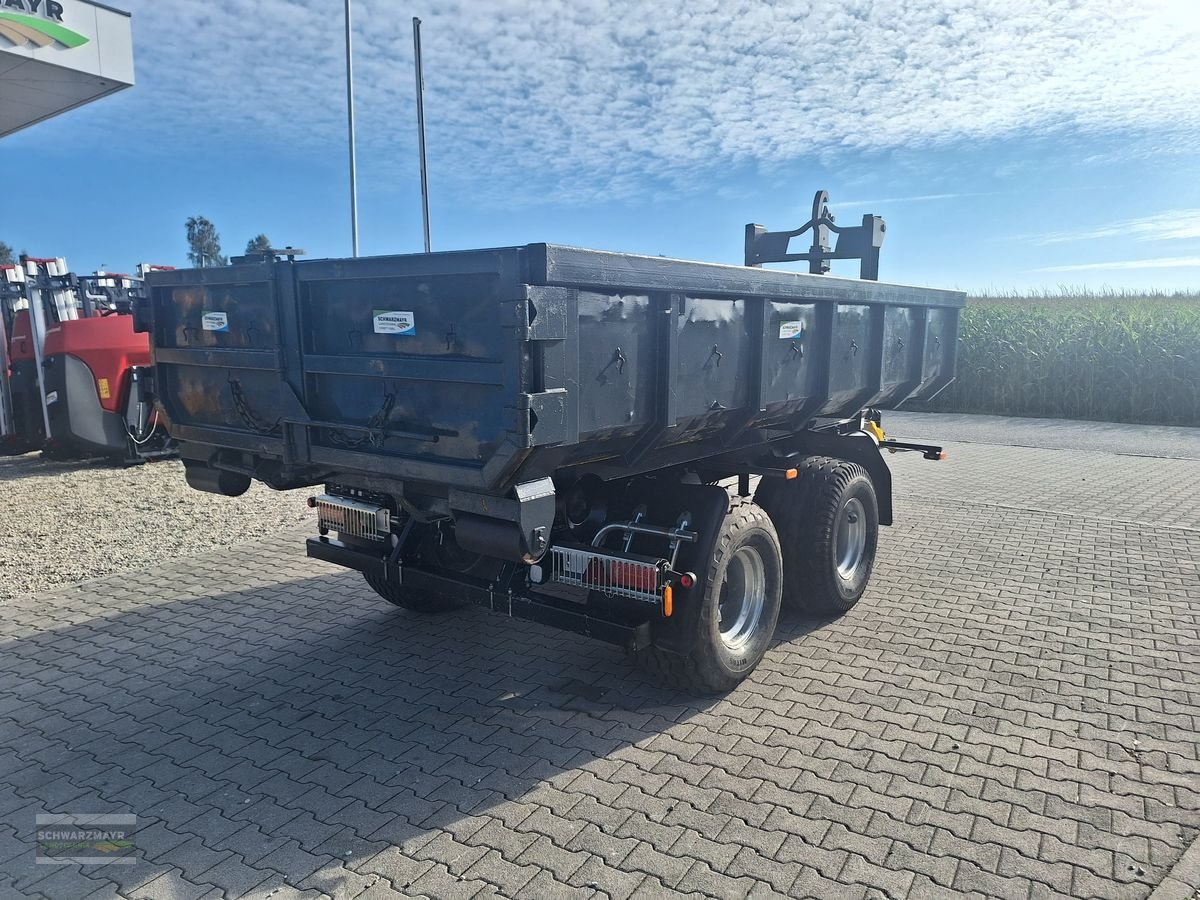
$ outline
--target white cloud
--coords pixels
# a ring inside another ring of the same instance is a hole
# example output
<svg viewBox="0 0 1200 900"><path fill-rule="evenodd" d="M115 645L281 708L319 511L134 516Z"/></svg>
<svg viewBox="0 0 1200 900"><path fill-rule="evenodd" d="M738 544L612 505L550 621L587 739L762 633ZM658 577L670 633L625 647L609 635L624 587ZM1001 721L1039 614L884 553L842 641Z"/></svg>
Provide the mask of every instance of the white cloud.
<svg viewBox="0 0 1200 900"><path fill-rule="evenodd" d="M1035 241L1043 245L1119 237L1139 241L1194 239L1200 238L1200 209L1183 209L1169 211L1112 223L1092 230L1055 232L1037 236Z"/></svg>
<svg viewBox="0 0 1200 900"><path fill-rule="evenodd" d="M1045 0L1037 3L1008 0L818 0L772 4L747 0L443 0L427 11L390 0L355 0L359 133L365 161L377 178L415 171L411 11L423 16L431 174L435 181L475 195L585 199L638 195L682 183L706 183L725 166L773 165L846 151L925 147L1030 134L1081 137L1130 133L1153 136L1158 151L1195 146L1200 136L1200 25L1194 0ZM344 124L341 4L330 0L133 0L139 86L122 100L137 116L139 138L161 146L190 141L218 153L249 138L284 148L341 152Z"/></svg>
<svg viewBox="0 0 1200 900"><path fill-rule="evenodd" d="M880 206L887 204L909 204L917 202L925 202L957 199L967 197L994 196L999 192L962 192L960 193L950 193L930 194L900 197L882 198L870 200L855 200L843 202L834 202L830 205L835 208L850 208Z"/></svg>
<svg viewBox="0 0 1200 900"><path fill-rule="evenodd" d="M1054 266L1038 268L1033 270L1039 272L1069 272L1111 270L1128 270L1182 268L1200 268L1200 255L1191 257L1165 257L1148 259L1115 261Z"/></svg>

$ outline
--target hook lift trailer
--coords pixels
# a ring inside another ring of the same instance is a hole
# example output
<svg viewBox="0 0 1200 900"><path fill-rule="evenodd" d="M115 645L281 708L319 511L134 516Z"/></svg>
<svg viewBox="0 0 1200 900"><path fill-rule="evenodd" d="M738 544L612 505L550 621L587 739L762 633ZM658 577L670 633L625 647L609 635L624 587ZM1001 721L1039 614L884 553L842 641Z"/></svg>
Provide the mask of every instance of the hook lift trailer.
<svg viewBox="0 0 1200 900"><path fill-rule="evenodd" d="M158 389L193 488L237 497L256 479L278 490L321 485L310 501L318 534L306 542L309 556L359 571L373 590L396 606L428 614L467 602L622 645L668 683L699 692L727 691L752 671L769 648L781 606L824 615L846 612L859 601L871 576L880 526L893 524L891 474L880 451L913 450L940 460L941 447L888 440L879 410L911 397L930 398L953 380L961 293L877 282L884 223L874 215L851 227L838 226L821 191L808 224L788 233L747 225L745 266L730 266L541 244L485 250L312 261L281 252L239 265L152 274L134 319L151 336ZM829 276L830 259L860 259L859 279ZM763 263L808 261L810 273L766 270ZM790 253L792 240L812 232L811 248Z"/></svg>
<svg viewBox="0 0 1200 900"><path fill-rule="evenodd" d="M132 306L142 290L142 279L102 272L84 277L69 272L63 259L22 257L20 264L0 267L0 452L16 454L39 450L58 458L106 457L126 465L175 454L163 414L154 401L148 340L132 330ZM140 266L140 270L153 271L164 267Z"/></svg>

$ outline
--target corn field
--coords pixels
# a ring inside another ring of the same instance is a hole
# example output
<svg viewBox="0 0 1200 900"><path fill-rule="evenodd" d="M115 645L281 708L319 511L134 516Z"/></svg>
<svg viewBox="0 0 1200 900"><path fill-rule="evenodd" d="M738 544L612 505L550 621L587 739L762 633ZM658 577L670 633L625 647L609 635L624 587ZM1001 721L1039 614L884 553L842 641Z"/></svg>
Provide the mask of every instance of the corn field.
<svg viewBox="0 0 1200 900"><path fill-rule="evenodd" d="M961 319L957 381L925 407L937 410L1019 416L1056 417L1124 422L1200 426L1200 294L1152 294L1064 292L1054 294L971 297Z"/></svg>

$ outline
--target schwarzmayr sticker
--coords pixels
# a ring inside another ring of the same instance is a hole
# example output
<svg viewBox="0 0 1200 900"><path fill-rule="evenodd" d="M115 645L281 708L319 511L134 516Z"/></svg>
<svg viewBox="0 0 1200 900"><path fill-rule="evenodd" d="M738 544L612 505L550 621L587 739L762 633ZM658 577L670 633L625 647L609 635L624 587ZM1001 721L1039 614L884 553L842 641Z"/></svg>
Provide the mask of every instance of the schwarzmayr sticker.
<svg viewBox="0 0 1200 900"><path fill-rule="evenodd" d="M414 312L408 311L378 310L374 311L374 333L379 334L385 334L405 336L416 336Z"/></svg>
<svg viewBox="0 0 1200 900"><path fill-rule="evenodd" d="M785 321L780 323L779 332L779 338L787 340L797 340L803 335L804 327L803 319L795 321Z"/></svg>
<svg viewBox="0 0 1200 900"><path fill-rule="evenodd" d="M207 312L202 315L202 328L204 331L224 333L229 331L228 313L220 312Z"/></svg>

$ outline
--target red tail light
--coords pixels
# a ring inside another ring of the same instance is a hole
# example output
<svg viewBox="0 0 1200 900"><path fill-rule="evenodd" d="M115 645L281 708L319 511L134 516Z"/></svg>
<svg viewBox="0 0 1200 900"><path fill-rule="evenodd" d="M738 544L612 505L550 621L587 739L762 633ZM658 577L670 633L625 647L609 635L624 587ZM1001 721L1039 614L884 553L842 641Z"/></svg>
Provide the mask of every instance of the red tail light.
<svg viewBox="0 0 1200 900"><path fill-rule="evenodd" d="M612 586L647 592L656 592L658 587L658 572L653 566L613 559L607 560L593 559L589 565L585 577L587 583L598 588Z"/></svg>

